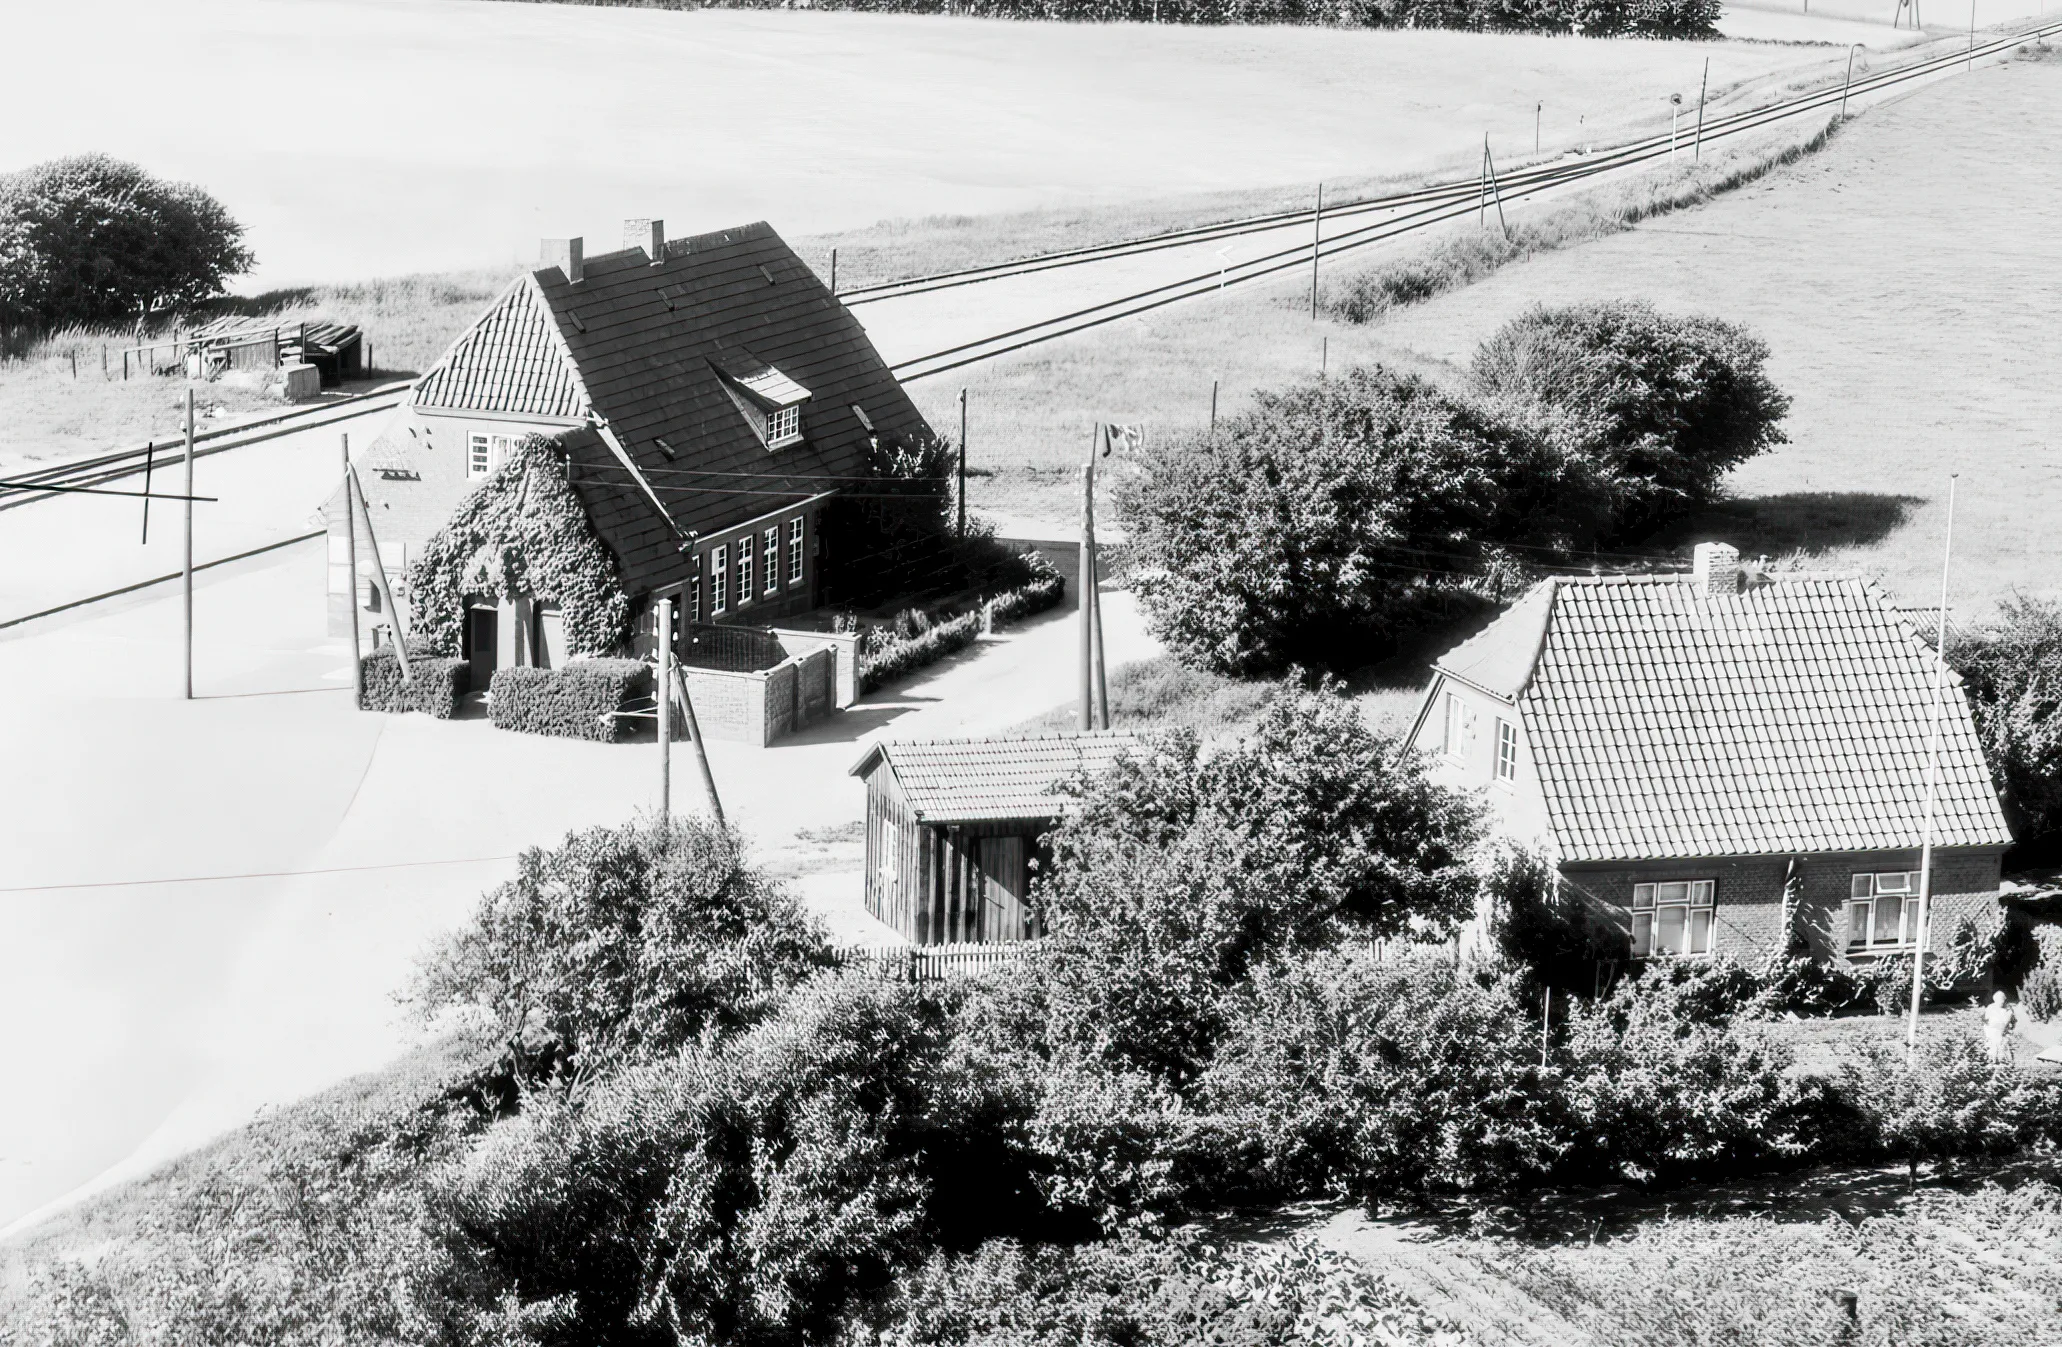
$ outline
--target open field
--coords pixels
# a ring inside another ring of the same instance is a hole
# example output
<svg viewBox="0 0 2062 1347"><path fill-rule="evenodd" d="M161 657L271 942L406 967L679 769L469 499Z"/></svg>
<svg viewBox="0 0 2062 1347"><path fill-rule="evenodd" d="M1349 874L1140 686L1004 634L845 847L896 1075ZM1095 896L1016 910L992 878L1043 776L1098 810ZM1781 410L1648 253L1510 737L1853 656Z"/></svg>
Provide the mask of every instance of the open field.
<svg viewBox="0 0 2062 1347"><path fill-rule="evenodd" d="M882 220L1102 205L1467 167L1485 131L1500 145L1531 147L1538 103L1543 146L1566 147L1664 117L1670 92L1692 97L1707 56L1714 90L1838 58L1837 48L1736 42L1668 43L1429 32L1031 24L931 16L630 9L413 0L83 0L17 14L9 39L21 50L92 52L92 99L77 97L78 68L66 61L21 62L0 93L0 169L96 148L208 187L246 224L261 262L250 289L416 272L492 268L531 258L539 235L577 234L612 242L624 217L659 214L680 234L766 217L791 238L866 227ZM216 130L196 130L179 72L211 71L201 102Z"/></svg>
<svg viewBox="0 0 2062 1347"><path fill-rule="evenodd" d="M2062 386L2054 377L2062 346L2053 318L2062 247L2062 160L2033 150L2062 132L2062 68L2051 62L2015 62L1931 87L1858 118L1823 151L1703 208L1501 272L1481 284L1393 315L1373 328L1376 355L1455 376L1478 341L1529 304L1608 298L1647 299L1666 309L1703 311L1747 324L1772 345L1771 376L1795 398L1788 445L1733 474L1736 501L1660 542L1724 536L1750 554L1804 552L1821 562L1875 573L1901 603L1929 604L1937 590L1948 473L1959 472L1955 603L1976 620L2015 587L2053 595L2060 573L2045 522L2062 500Z"/></svg>

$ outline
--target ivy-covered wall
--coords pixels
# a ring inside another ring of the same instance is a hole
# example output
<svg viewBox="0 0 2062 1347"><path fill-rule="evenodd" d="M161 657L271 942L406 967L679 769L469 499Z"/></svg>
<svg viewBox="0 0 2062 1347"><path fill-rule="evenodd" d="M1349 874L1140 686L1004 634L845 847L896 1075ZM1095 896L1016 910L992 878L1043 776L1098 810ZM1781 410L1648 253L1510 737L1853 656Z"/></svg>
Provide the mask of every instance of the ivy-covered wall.
<svg viewBox="0 0 2062 1347"><path fill-rule="evenodd" d="M468 595L511 599L522 593L559 604L569 655L608 655L623 646L630 637L633 610L614 561L567 482L563 459L553 442L535 434L525 439L502 466L459 504L448 523L427 541L408 570L413 613L410 636L411 649L425 655L459 655L465 602Z"/></svg>

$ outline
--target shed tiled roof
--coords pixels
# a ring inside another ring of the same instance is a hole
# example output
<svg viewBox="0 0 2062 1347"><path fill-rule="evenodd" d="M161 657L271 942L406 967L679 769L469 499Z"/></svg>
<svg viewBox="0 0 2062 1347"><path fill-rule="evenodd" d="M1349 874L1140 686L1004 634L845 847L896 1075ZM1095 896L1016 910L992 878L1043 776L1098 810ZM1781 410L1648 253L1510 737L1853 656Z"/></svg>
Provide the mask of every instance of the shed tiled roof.
<svg viewBox="0 0 2062 1347"><path fill-rule="evenodd" d="M1120 757L1141 747L1140 739L1128 730L983 738L882 742L874 745L852 769L852 776L867 776L884 760L918 819L926 824L1058 817L1066 800L1052 793L1055 785L1080 773L1105 770Z"/></svg>
<svg viewBox="0 0 2062 1347"><path fill-rule="evenodd" d="M424 405L594 418L608 427L644 482L640 483L601 437L587 430L564 435L572 483L634 593L687 579L692 566L679 545L682 534L709 536L836 488L865 473L869 435L913 441L929 429L856 320L766 223L762 222L669 242L662 262L635 248L585 259L583 280L573 284L555 265L526 275L420 384L416 400ZM800 442L771 452L724 386L723 368L779 371L768 387L804 390ZM562 383L548 355L553 348L564 352ZM656 517L652 493L664 503L673 527ZM863 408L871 433L852 408Z"/></svg>
<svg viewBox="0 0 2062 1347"><path fill-rule="evenodd" d="M1505 695L1515 699L1563 861L1798 853L1914 847L1920 841L1936 655L1875 586L1853 575L1776 574L1748 581L1737 595L1708 595L1687 576L1574 578L1549 581L1484 633L1453 653L1504 671L1528 644L1538 654ZM2010 841L1959 679L1950 673L1942 700L1937 846L2003 845Z"/></svg>

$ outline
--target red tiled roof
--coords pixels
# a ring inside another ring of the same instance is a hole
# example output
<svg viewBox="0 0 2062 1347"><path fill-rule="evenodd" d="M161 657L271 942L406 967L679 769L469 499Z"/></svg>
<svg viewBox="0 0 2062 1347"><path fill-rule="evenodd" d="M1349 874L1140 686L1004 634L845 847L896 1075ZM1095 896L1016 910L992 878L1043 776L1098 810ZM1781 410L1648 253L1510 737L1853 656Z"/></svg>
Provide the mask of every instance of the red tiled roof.
<svg viewBox="0 0 2062 1347"><path fill-rule="evenodd" d="M1094 732L876 743L851 770L853 776L867 776L885 759L919 821L929 823L1052 818L1060 815L1066 798L1053 795L1053 786L1079 773L1104 771L1125 753L1141 749L1139 737L1128 731Z"/></svg>
<svg viewBox="0 0 2062 1347"><path fill-rule="evenodd" d="M1694 857L1913 847L1920 843L1936 656L1879 590L1856 576L1777 573L1748 581L1737 595L1707 595L1687 576L1575 578L1547 581L1486 630L1439 661L1438 668L1516 701L1562 860ZM1959 679L1949 673L1941 704L1941 771L1935 822L1937 846L2003 845L2010 841Z"/></svg>

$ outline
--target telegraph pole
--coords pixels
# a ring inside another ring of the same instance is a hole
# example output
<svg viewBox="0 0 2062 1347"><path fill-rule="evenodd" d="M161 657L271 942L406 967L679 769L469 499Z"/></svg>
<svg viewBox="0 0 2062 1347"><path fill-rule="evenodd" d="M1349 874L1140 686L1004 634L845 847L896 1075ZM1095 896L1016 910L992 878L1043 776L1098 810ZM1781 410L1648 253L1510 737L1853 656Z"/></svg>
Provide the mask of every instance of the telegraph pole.
<svg viewBox="0 0 2062 1347"><path fill-rule="evenodd" d="M1317 319L1319 298L1318 279L1319 255L1323 201L1323 186L1320 182L1317 187L1316 202L1313 219L1313 233L1310 306L1313 321Z"/></svg>
<svg viewBox="0 0 2062 1347"><path fill-rule="evenodd" d="M343 473L341 481L346 528L347 602L354 709L363 709L364 696L357 571L355 505L353 500L348 437L347 433L341 435Z"/></svg>
<svg viewBox="0 0 2062 1347"><path fill-rule="evenodd" d="M1094 728L1093 679L1093 637L1095 590L1093 526L1093 489L1095 456L1102 428L1099 422L1092 431L1090 453L1082 471L1082 505L1078 587L1080 616L1079 688L1080 696L1079 728L1084 731Z"/></svg>
<svg viewBox="0 0 2062 1347"><path fill-rule="evenodd" d="M193 638L194 616L193 587L194 457L194 394L190 385L186 391L184 429L185 502L184 507L183 614L184 699L193 699Z"/></svg>
<svg viewBox="0 0 2062 1347"><path fill-rule="evenodd" d="M672 814L670 803L670 759L673 634L672 598L662 593L653 597L657 608L657 645L653 685L655 694L656 735L659 757L659 813L670 829Z"/></svg>
<svg viewBox="0 0 2062 1347"><path fill-rule="evenodd" d="M1847 67L1842 98L1839 109L1839 117L1844 119L1846 106L1851 88L1852 72L1855 53L1863 49L1863 44L1851 44L1848 52Z"/></svg>
<svg viewBox="0 0 2062 1347"><path fill-rule="evenodd" d="M1923 995L1923 970L1930 913L1934 822L1937 803L1942 706L1948 651L1948 585L1957 474L1951 474L1946 535L1944 545L1941 596L1937 627L1936 656L1932 693L1931 722L1923 814L1920 883L1917 928L1913 935L1913 974L1910 1014L1907 1029L1907 1065L1913 1062L1916 1052L1916 1031Z"/></svg>
<svg viewBox="0 0 2062 1347"><path fill-rule="evenodd" d="M964 387L959 391L958 400L960 419L960 432L957 470L958 506L958 539L964 543L967 532L966 476L967 472L967 391Z"/></svg>
<svg viewBox="0 0 2062 1347"><path fill-rule="evenodd" d="M1693 163L1700 162L1701 156L1701 131L1704 118L1705 103L1708 90L1709 58L1707 57L1704 66L1704 71L1700 90L1693 156Z"/></svg>

